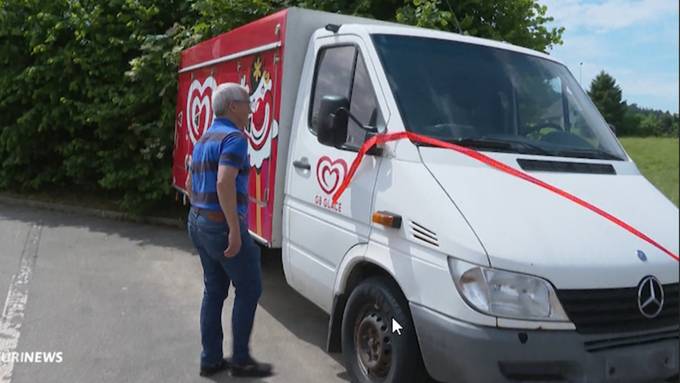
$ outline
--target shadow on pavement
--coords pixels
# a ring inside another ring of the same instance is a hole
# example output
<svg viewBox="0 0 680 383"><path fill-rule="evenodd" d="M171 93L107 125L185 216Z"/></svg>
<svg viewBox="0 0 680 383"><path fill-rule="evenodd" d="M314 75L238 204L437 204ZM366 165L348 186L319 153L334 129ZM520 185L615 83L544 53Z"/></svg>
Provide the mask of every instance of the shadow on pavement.
<svg viewBox="0 0 680 383"><path fill-rule="evenodd" d="M262 256L263 290L259 305L281 323L286 329L305 342L318 347L319 351L325 353L325 346L329 316L319 308L301 296L286 283L280 251L266 250ZM28 224L39 223L45 227L56 228L61 227L82 228L90 231L128 239L142 246L151 245L171 248L195 255L196 253L186 232L179 229L141 224L66 213L11 206L0 203L0 220L10 220L23 222ZM221 373L208 379L217 382L263 382L259 379L231 378L228 373ZM343 363L341 354L328 354L337 362L342 365ZM341 379L349 381L347 373L343 372L337 375Z"/></svg>
<svg viewBox="0 0 680 383"><path fill-rule="evenodd" d="M321 352L326 352L327 327L329 319L329 315L299 294L287 284L283 270L282 259L280 251L265 250L262 255L263 293L259 303L261 307L277 319L291 332L298 338L319 348ZM337 363L344 365L341 354L329 354ZM349 381L345 372L337 376ZM295 306L295 310L290 309Z"/></svg>
<svg viewBox="0 0 680 383"><path fill-rule="evenodd" d="M231 382L256 383L263 383L267 381L259 378L231 377L227 371L205 378L203 378L207 381L211 381L217 383Z"/></svg>
<svg viewBox="0 0 680 383"><path fill-rule="evenodd" d="M68 227L80 227L90 231L125 238L136 242L140 245L151 245L169 247L188 252L195 253L186 231L174 228L149 225L74 214L14 206L0 203L0 220L14 220L29 223L38 223L49 228Z"/></svg>

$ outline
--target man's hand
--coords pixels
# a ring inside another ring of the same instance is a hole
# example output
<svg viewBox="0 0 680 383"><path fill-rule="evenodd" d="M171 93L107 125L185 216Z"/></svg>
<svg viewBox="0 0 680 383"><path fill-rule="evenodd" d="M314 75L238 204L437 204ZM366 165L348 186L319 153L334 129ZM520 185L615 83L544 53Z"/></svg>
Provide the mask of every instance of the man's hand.
<svg viewBox="0 0 680 383"><path fill-rule="evenodd" d="M191 201L192 193L192 176L190 171L189 171L185 182L185 186L186 194L189 200L190 201Z"/></svg>
<svg viewBox="0 0 680 383"><path fill-rule="evenodd" d="M233 230L229 232L228 239L228 248L224 251L224 255L226 258L230 258L236 255L239 251L241 247L241 239L240 234L237 230Z"/></svg>
<svg viewBox="0 0 680 383"><path fill-rule="evenodd" d="M241 248L241 241L239 219L237 214L236 185L236 178L238 173L238 169L231 166L218 165L217 190L219 203L227 221L229 230L228 241L228 247L224 252L224 256L229 258L235 256Z"/></svg>

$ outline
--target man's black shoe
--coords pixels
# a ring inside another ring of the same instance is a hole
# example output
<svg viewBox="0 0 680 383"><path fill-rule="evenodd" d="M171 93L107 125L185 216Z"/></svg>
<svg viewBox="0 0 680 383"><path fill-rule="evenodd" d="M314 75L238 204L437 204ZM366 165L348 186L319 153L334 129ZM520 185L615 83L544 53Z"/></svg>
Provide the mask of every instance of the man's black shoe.
<svg viewBox="0 0 680 383"><path fill-rule="evenodd" d="M249 361L244 364L237 364L232 361L230 364L231 376L236 377L267 377L273 375L272 371L273 367L271 364L265 363L260 363L251 358Z"/></svg>
<svg viewBox="0 0 680 383"><path fill-rule="evenodd" d="M225 359L224 358L221 362L214 366L208 367L201 367L199 375L203 377L208 377L220 372L229 368L229 362Z"/></svg>

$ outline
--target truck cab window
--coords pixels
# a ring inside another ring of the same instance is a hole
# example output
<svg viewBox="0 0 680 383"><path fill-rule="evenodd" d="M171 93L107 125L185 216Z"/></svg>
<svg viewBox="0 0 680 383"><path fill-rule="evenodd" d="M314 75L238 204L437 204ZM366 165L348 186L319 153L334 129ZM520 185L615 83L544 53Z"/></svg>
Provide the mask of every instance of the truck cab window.
<svg viewBox="0 0 680 383"><path fill-rule="evenodd" d="M539 79L526 77L524 83L529 85L518 87L517 92L518 103L517 104L517 109L519 124L519 133L540 135L540 129L544 130L548 129L564 131L569 129L564 123L563 97L561 81L559 77L545 76L547 77Z"/></svg>
<svg viewBox="0 0 680 383"><path fill-rule="evenodd" d="M320 116L319 114L320 106L320 101L324 96L331 95L349 98L351 90L353 70L356 53L356 48L353 46L340 46L321 49L318 55L317 65L314 78L310 119L310 128L315 135L318 128Z"/></svg>
<svg viewBox="0 0 680 383"><path fill-rule="evenodd" d="M372 85L362 56L359 54L357 60L352 89L352 94L350 102L350 112L360 121L366 126L376 127L383 124L374 90ZM357 148L361 146L365 140L367 132L350 119L348 129L347 146Z"/></svg>
<svg viewBox="0 0 680 383"><path fill-rule="evenodd" d="M565 66L548 58L497 48L455 41L422 37L374 34L373 38L378 54L407 130L446 141L463 142L476 149L565 157L616 160L624 160L626 156L609 128L585 93ZM490 141L504 141L505 147L488 148Z"/></svg>
<svg viewBox="0 0 680 383"><path fill-rule="evenodd" d="M374 90L372 85L362 56L354 46L336 46L322 49L319 53L313 86L312 101L310 109L310 129L316 135L319 122L320 99L329 95L347 97L350 102L350 112L366 126L378 127L384 125L383 119L380 113ZM366 138L366 131L356 124L353 120L349 118L346 144L348 148L359 148Z"/></svg>

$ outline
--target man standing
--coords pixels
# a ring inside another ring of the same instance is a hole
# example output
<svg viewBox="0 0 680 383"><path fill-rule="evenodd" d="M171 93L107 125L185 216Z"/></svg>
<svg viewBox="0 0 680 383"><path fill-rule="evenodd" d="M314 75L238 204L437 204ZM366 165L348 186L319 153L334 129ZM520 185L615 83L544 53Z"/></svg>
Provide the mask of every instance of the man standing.
<svg viewBox="0 0 680 383"><path fill-rule="evenodd" d="M200 316L200 325L202 344L200 376L209 376L229 368L233 376L263 377L272 375L272 365L257 362L250 356L249 343L255 312L261 291L260 251L249 234L247 213L248 195L248 172L250 168L247 142L243 130L248 124L250 109L248 91L236 83L226 83L219 86L213 94L212 107L216 117L210 127L195 145L192 155L191 172L187 185L192 207L188 218L188 229L191 239L199 254L204 274L204 291ZM233 354L231 359L223 359L223 334L221 320L223 304L227 296L230 284L234 284L236 293L232 313L232 332Z"/></svg>

